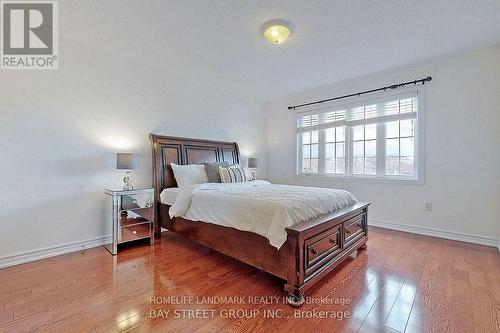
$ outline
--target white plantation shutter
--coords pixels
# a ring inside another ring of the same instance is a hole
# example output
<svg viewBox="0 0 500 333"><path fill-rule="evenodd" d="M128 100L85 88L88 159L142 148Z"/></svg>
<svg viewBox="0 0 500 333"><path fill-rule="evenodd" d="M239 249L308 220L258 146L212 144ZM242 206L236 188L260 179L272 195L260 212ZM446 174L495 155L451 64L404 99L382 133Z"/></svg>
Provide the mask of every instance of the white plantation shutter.
<svg viewBox="0 0 500 333"><path fill-rule="evenodd" d="M324 108L319 110L297 113L297 133L306 132L341 126L351 126L366 125L408 119L416 119L418 116L418 109L417 105L418 99L418 91L384 97L375 101L372 100L368 103L353 103L337 107Z"/></svg>
<svg viewBox="0 0 500 333"><path fill-rule="evenodd" d="M317 114L313 115L310 115L304 116L300 118L300 127L310 127L315 126L319 124L319 115Z"/></svg>

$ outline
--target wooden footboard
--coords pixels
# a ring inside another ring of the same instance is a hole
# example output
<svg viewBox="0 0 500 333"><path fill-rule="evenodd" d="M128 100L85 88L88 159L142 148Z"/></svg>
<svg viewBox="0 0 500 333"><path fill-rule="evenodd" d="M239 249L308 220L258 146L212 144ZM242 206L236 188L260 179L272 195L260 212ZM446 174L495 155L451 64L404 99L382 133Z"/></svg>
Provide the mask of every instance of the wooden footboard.
<svg viewBox="0 0 500 333"><path fill-rule="evenodd" d="M303 294L317 282L332 270L357 249L365 245L368 239L367 216L368 203L358 203L346 209L286 228L288 235L287 244L290 255L288 267L289 267L285 289L289 294L289 302L293 305L301 305L304 301Z"/></svg>

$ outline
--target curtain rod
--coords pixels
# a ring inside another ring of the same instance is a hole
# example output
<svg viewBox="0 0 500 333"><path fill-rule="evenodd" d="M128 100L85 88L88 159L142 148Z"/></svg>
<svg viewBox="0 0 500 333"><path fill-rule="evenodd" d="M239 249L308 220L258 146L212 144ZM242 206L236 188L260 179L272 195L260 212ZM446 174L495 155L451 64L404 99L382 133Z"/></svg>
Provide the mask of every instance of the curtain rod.
<svg viewBox="0 0 500 333"><path fill-rule="evenodd" d="M388 89L396 89L401 88L407 85L421 83L425 86L425 82L430 82L432 79L431 75L427 77L422 79L400 83L375 89L374 89L356 93L350 94L332 98L321 100L290 106L287 108L290 110L295 110L298 108L309 106L337 100L357 96L361 96L361 95L375 92L380 91L384 91Z"/></svg>

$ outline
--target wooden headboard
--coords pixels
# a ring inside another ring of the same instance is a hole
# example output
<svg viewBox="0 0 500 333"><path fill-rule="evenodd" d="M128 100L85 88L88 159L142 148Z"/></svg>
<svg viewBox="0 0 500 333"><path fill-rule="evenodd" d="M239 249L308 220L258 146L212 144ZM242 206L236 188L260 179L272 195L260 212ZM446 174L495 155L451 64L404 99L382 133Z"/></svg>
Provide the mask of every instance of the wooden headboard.
<svg viewBox="0 0 500 333"><path fill-rule="evenodd" d="M177 187L177 186L170 163L182 165L193 164L200 164L204 162L212 162L227 161L231 164L235 164L240 163L239 149L236 142L226 142L197 139L173 137L150 134L150 138L152 150L153 184L156 202L159 202L160 193L164 189L170 187Z"/></svg>

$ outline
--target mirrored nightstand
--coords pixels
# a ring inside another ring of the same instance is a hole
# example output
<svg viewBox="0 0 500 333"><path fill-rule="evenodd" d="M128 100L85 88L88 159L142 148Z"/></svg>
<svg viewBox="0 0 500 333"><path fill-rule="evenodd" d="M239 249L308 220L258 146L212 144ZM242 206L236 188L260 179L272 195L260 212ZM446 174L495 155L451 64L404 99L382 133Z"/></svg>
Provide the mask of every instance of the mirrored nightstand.
<svg viewBox="0 0 500 333"><path fill-rule="evenodd" d="M137 189L128 191L107 189L105 190L106 196L106 235L112 236L112 243L106 246L110 253L114 255L117 254L119 244L148 238L151 245L154 243L153 230L154 189Z"/></svg>

